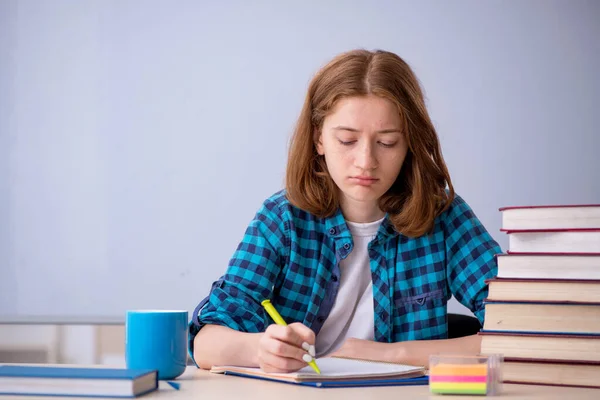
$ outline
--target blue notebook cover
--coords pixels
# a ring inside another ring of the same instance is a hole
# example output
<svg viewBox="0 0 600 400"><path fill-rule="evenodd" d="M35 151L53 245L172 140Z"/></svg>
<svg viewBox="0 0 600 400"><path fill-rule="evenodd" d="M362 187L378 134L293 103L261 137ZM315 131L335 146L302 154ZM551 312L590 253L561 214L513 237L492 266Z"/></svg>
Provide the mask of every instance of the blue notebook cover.
<svg viewBox="0 0 600 400"><path fill-rule="evenodd" d="M132 380L153 372L153 370L136 370L124 369L102 368L86 368L70 367L46 366L4 365L0 365L0 377L24 377L47 378L72 378L76 379L80 378L87 379L130 379Z"/></svg>
<svg viewBox="0 0 600 400"><path fill-rule="evenodd" d="M156 370L135 370L120 368L88 368L53 366L7 365L0 365L0 394L54 396L101 397L136 397L153 391L158 388L158 376ZM85 381L88 380L96 381L102 380L107 382L101 386L93 385L94 389L82 387L81 382L75 383L77 381ZM122 381L130 381L132 385L122 385ZM35 385L27 384L35 381Z"/></svg>
<svg viewBox="0 0 600 400"><path fill-rule="evenodd" d="M403 386L428 385L429 381L429 376L423 376L408 378L375 379L353 380L347 380L315 381L294 382L260 376L249 375L230 371L227 371L223 374L249 378L283 383L288 384L314 387L321 388L368 387L369 386Z"/></svg>

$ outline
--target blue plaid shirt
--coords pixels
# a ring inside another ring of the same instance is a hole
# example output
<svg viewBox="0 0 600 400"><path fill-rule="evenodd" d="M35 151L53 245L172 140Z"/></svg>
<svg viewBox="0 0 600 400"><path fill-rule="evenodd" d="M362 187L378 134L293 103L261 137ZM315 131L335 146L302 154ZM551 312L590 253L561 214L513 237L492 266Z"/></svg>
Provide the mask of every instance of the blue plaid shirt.
<svg viewBox="0 0 600 400"><path fill-rule="evenodd" d="M189 350L192 355L193 339L204 324L222 325L243 332L262 332L271 322L260 302L269 298L287 323L301 322L318 334L332 308L339 289L340 275L339 263L353 251L353 240L341 211L330 217L323 219L292 206L282 190L266 200L250 224L224 275L214 283L208 296L197 306L189 327ZM396 232L386 216L375 238L368 245L373 288L374 310L374 339L383 342L447 338L447 302L453 294L458 301L470 309L482 324L484 319L484 300L487 294L486 280L495 276L497 272L495 256L501 250L465 202L457 195L449 208L436 219L432 233L416 238L410 238Z"/></svg>

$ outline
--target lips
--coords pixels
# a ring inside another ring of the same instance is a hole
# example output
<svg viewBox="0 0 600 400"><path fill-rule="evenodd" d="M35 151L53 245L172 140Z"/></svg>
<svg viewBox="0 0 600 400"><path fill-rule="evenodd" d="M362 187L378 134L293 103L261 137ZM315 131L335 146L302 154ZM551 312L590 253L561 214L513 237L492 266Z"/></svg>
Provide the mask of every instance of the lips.
<svg viewBox="0 0 600 400"><path fill-rule="evenodd" d="M350 177L350 180L355 183L360 185L367 186L375 184L379 179L373 177L367 176L357 176L353 177Z"/></svg>

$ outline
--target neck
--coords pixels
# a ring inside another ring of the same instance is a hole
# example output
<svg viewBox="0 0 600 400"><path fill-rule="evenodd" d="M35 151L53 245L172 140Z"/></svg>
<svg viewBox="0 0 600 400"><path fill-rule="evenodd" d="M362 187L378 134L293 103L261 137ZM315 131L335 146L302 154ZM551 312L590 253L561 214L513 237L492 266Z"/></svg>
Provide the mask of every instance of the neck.
<svg viewBox="0 0 600 400"><path fill-rule="evenodd" d="M373 222L379 220L385 216L385 212L379 209L378 202L360 202L343 197L341 200L341 209L345 219L351 222L364 223Z"/></svg>

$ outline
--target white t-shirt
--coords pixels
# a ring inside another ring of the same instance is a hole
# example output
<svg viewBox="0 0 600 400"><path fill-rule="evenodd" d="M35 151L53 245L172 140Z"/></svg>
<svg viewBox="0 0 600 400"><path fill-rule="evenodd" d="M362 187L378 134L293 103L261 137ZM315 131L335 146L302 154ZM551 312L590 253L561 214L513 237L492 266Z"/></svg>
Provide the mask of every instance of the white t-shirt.
<svg viewBox="0 0 600 400"><path fill-rule="evenodd" d="M347 338L374 340L374 311L370 262L368 252L368 245L375 237L384 218L375 222L363 223L346 222L349 229L352 234L354 246L352 252L340 262L340 284L335 302L329 315L316 338L316 353L318 357L331 353L341 346Z"/></svg>

